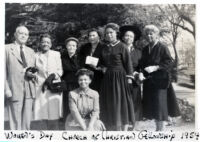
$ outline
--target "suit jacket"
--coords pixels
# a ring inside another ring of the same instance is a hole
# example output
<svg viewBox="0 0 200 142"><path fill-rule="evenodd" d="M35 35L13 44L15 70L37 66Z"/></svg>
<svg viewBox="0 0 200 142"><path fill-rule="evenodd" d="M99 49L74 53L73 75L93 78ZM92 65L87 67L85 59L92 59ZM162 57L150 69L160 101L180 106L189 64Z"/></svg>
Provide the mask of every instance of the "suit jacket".
<svg viewBox="0 0 200 142"><path fill-rule="evenodd" d="M23 66L22 60L19 52L17 49L17 45L13 43L5 46L5 95L7 96L11 96L11 100L14 101L18 101L23 99L25 94L25 97L28 98L35 98L35 85L33 81L25 79L25 70ZM32 67L34 66L35 58L35 52L30 48L26 46L25 45L24 50L25 58L27 63L27 67ZM25 89L25 93L24 92Z"/></svg>
<svg viewBox="0 0 200 142"><path fill-rule="evenodd" d="M92 48L91 44L90 43L86 43L88 44L83 45L80 49L79 55L81 67L85 67L91 69L89 66L85 65L85 61L87 56L91 56ZM101 42L99 42L92 56L98 58L100 58L102 54L102 51L105 46L106 45ZM98 66L101 64L99 61Z"/></svg>

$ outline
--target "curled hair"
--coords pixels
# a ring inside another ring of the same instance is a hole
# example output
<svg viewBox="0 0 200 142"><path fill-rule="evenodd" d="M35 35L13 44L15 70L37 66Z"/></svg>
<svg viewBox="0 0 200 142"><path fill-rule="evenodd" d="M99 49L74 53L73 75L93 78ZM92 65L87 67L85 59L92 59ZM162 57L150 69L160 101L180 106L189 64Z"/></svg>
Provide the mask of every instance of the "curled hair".
<svg viewBox="0 0 200 142"><path fill-rule="evenodd" d="M146 25L143 30L143 34L145 35L147 31L151 31L157 34L161 33L160 32L159 28L157 26L153 25Z"/></svg>
<svg viewBox="0 0 200 142"><path fill-rule="evenodd" d="M81 68L83 69L79 69L76 73L76 76L79 77L84 75L89 76L89 77L92 81L94 74L94 72L88 69L84 68Z"/></svg>
<svg viewBox="0 0 200 142"><path fill-rule="evenodd" d="M52 38L50 34L45 33L45 34L40 35L39 41L41 42L43 38L49 38L52 42Z"/></svg>
<svg viewBox="0 0 200 142"><path fill-rule="evenodd" d="M120 34L119 29L120 28L118 24L114 23L108 23L105 27L105 31L109 28L113 29L116 33L117 34L117 38L118 40L120 35L119 32ZM106 35L106 32L105 33Z"/></svg>
<svg viewBox="0 0 200 142"><path fill-rule="evenodd" d="M108 23L105 28L105 30L109 28L111 28L117 32L118 34L119 30L119 25L115 23Z"/></svg>
<svg viewBox="0 0 200 142"><path fill-rule="evenodd" d="M89 34L92 32L96 32L98 34L99 38L101 38L101 34L99 30L95 28L92 28L88 30L88 36L89 38Z"/></svg>

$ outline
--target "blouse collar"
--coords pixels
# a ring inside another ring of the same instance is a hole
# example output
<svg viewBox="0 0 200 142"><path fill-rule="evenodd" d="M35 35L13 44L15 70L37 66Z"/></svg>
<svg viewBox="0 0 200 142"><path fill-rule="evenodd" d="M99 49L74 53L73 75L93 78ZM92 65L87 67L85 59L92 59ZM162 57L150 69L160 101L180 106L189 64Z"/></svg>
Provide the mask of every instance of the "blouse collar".
<svg viewBox="0 0 200 142"><path fill-rule="evenodd" d="M79 93L78 93L80 97L85 96L91 97L92 99L93 95L93 93L92 95L90 90L92 89L88 88L88 89L84 91L80 88L79 89Z"/></svg>
<svg viewBox="0 0 200 142"><path fill-rule="evenodd" d="M115 46L121 41L118 40L114 43L109 43L109 47L110 46L114 47Z"/></svg>

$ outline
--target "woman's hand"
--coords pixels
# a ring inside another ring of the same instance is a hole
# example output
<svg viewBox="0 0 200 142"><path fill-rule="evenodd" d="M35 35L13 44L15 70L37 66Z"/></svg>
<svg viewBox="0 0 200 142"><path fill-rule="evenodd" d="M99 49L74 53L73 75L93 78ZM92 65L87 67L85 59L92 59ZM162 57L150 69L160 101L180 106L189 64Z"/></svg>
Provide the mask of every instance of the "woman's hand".
<svg viewBox="0 0 200 142"><path fill-rule="evenodd" d="M55 74L55 80L59 80L60 78L60 77L57 73L53 73Z"/></svg>
<svg viewBox="0 0 200 142"><path fill-rule="evenodd" d="M132 79L128 78L128 84L132 84Z"/></svg>
<svg viewBox="0 0 200 142"><path fill-rule="evenodd" d="M146 71L149 73L151 73L157 71L159 68L159 66L157 65L153 66L149 66L144 69Z"/></svg>
<svg viewBox="0 0 200 142"><path fill-rule="evenodd" d="M107 68L106 67L102 67L102 72L105 74L107 70Z"/></svg>

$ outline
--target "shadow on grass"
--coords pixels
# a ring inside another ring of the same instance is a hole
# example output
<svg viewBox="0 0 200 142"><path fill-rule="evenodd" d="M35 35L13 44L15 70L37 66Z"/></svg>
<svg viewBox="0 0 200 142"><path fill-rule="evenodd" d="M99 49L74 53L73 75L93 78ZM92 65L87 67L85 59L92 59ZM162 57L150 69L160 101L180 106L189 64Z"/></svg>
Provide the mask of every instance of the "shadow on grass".
<svg viewBox="0 0 200 142"><path fill-rule="evenodd" d="M195 89L195 85L193 84L182 83L178 83L178 85L192 89Z"/></svg>

